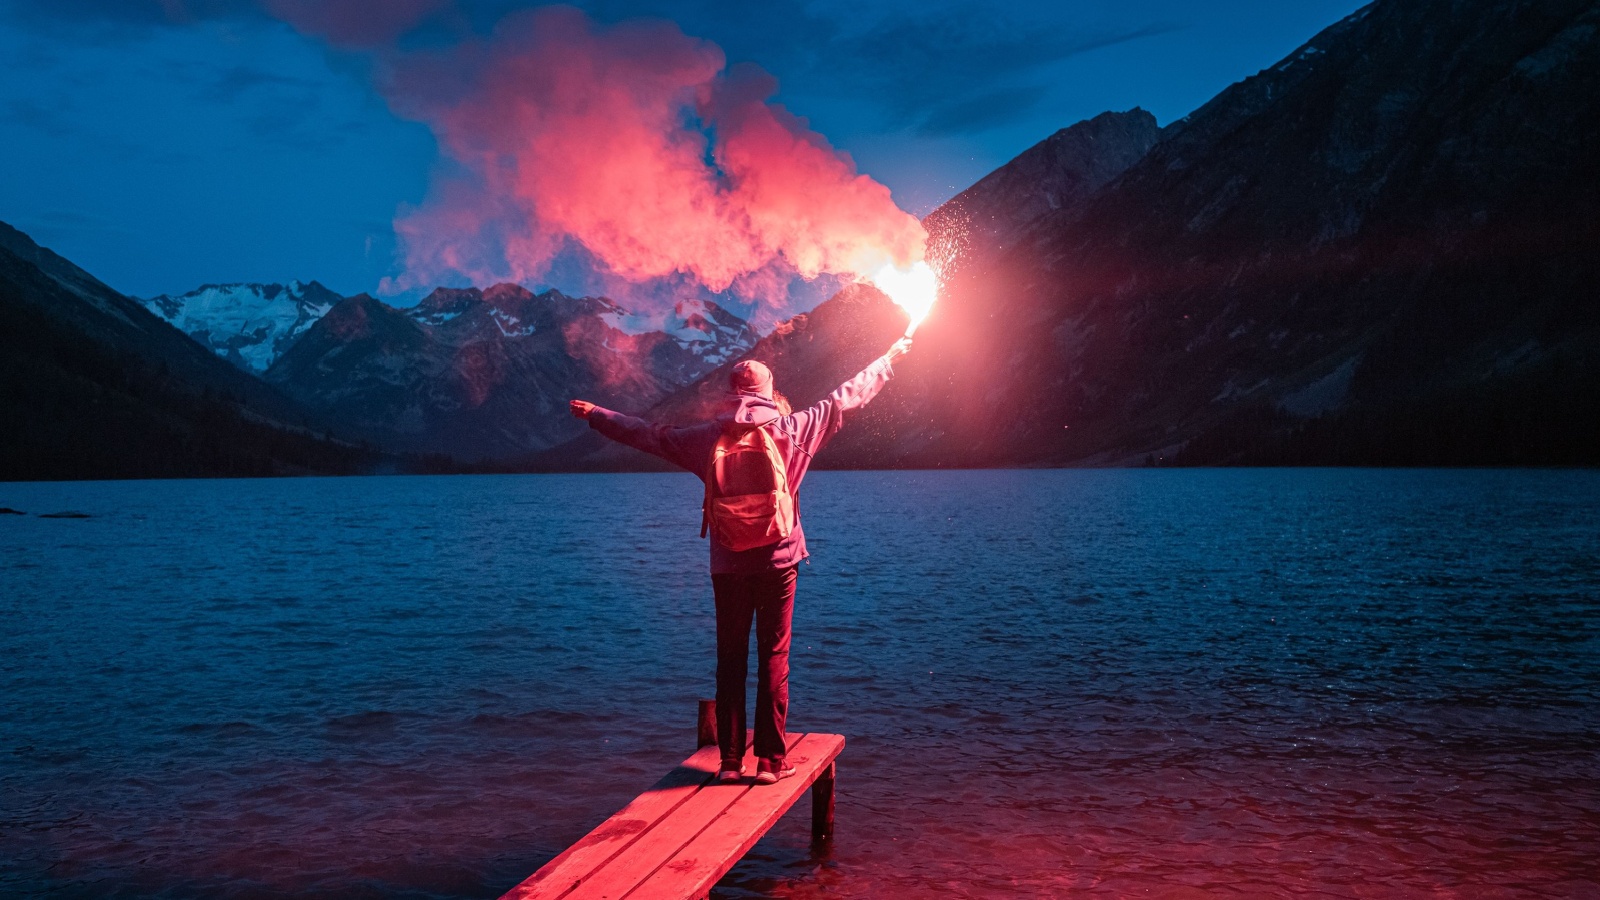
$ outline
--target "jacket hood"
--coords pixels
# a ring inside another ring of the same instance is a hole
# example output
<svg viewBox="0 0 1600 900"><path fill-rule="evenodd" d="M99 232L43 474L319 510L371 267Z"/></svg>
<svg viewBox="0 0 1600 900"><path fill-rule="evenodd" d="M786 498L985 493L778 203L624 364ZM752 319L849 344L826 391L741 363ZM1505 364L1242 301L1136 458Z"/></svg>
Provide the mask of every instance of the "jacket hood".
<svg viewBox="0 0 1600 900"><path fill-rule="evenodd" d="M717 418L725 427L730 426L747 428L762 426L782 416L773 400L752 391L740 391L730 395L724 408Z"/></svg>

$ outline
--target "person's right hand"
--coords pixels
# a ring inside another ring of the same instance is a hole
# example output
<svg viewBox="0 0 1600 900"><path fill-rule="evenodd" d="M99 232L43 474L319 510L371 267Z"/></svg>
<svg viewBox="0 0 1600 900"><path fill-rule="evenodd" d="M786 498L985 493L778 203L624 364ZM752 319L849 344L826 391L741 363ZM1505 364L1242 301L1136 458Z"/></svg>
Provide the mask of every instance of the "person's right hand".
<svg viewBox="0 0 1600 900"><path fill-rule="evenodd" d="M569 404L570 411L573 416L582 419L587 419L592 411L596 408L595 404L585 401L577 399L572 399Z"/></svg>
<svg viewBox="0 0 1600 900"><path fill-rule="evenodd" d="M894 343L886 354L888 361L892 363L901 357L909 353L912 343L912 339L908 337L903 337Z"/></svg>

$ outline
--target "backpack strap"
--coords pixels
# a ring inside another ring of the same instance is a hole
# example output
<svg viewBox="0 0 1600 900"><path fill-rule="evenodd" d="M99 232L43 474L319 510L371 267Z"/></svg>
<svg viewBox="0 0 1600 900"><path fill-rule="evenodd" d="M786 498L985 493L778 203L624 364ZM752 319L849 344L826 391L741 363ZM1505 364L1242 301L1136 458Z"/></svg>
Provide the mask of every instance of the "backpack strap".
<svg viewBox="0 0 1600 900"><path fill-rule="evenodd" d="M775 489L788 500L787 525L780 522L779 529L783 538L787 538L798 523L797 499L791 490L785 461L780 453L774 436L763 428L763 437L769 460L775 475Z"/></svg>
<svg viewBox="0 0 1600 900"><path fill-rule="evenodd" d="M702 524L700 532L700 539L707 539L710 518L711 491L709 477L715 477L708 473L706 493L702 509Z"/></svg>
<svg viewBox="0 0 1600 900"><path fill-rule="evenodd" d="M713 488L716 476L718 462L727 452L726 444L727 434L720 434L714 446L704 479L705 487L705 494L702 510L702 525L700 533L701 539L705 539L708 535L711 513L711 505L713 497Z"/></svg>
<svg viewBox="0 0 1600 900"><path fill-rule="evenodd" d="M772 435L763 425L761 431L766 452L771 463L776 476L775 481L777 490L786 494L790 493L788 484L786 467Z"/></svg>

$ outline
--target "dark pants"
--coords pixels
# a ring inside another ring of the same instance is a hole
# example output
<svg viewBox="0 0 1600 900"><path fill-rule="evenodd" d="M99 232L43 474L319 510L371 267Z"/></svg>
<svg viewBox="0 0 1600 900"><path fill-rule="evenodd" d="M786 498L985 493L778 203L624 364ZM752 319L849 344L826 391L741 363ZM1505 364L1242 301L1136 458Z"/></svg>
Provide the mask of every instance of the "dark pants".
<svg viewBox="0 0 1600 900"><path fill-rule="evenodd" d="M746 687L752 619L756 626L758 665L754 746L756 757L782 759L786 751L784 739L788 707L789 652L797 569L792 567L754 574L713 574L717 629L716 715L719 742L722 759L742 759L746 748Z"/></svg>

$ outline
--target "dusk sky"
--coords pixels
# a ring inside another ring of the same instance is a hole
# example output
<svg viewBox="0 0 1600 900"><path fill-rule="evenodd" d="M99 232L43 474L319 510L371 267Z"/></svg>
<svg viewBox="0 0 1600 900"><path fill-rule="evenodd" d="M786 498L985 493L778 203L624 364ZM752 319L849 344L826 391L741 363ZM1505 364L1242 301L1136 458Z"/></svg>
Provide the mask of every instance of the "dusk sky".
<svg viewBox="0 0 1600 900"><path fill-rule="evenodd" d="M150 0L0 0L0 129L0 217L130 294L177 293L210 282L316 280L343 294L373 290L400 270L393 224L398 211L423 203L440 153L427 125L398 116L373 82L383 53L458 45L527 3L415 0L390 4L416 20L388 26L319 21L301 0ZM744 4L714 0L628 0L580 4L601 26L641 17L665 18L724 49L729 63L753 62L778 78L777 101L853 157L860 170L887 185L902 209L921 215L1052 131L1103 111L1143 106L1164 125L1185 115L1229 84L1271 65L1323 28L1359 8L1358 0L1230 0L1198 6L1173 0L1099 0L1007 4L1002 11L977 2ZM263 10L287 11L299 31Z"/></svg>

